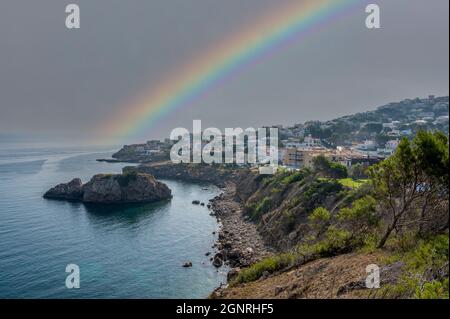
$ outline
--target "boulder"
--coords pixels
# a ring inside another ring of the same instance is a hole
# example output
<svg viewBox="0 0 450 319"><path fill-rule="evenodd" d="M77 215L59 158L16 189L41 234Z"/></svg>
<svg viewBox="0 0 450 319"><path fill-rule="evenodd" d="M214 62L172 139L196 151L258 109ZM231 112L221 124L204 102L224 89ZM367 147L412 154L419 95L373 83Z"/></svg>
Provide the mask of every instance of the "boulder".
<svg viewBox="0 0 450 319"><path fill-rule="evenodd" d="M148 174L138 174L133 174L105 175L102 174L96 175L83 187L84 192L83 197L83 201L89 203L132 203L153 202L170 198L172 197L171 192L167 185L158 181L152 176Z"/></svg>
<svg viewBox="0 0 450 319"><path fill-rule="evenodd" d="M228 272L227 277L227 281L229 282L238 275L238 274L240 270L239 266L238 268L233 268Z"/></svg>
<svg viewBox="0 0 450 319"><path fill-rule="evenodd" d="M284 287L280 286L276 286L274 290L274 294L277 295L281 293L284 289Z"/></svg>
<svg viewBox="0 0 450 319"><path fill-rule="evenodd" d="M55 199L75 200L87 203L144 203L157 201L172 198L171 191L164 183L158 181L152 176L148 174L132 173L127 173L123 174L100 174L96 175L87 183L83 185L80 179L76 178L68 183L58 185L52 188L44 194L44 198Z"/></svg>
<svg viewBox="0 0 450 319"><path fill-rule="evenodd" d="M217 253L213 258L212 263L214 266L218 268L222 266L223 264L223 257L221 253Z"/></svg>
<svg viewBox="0 0 450 319"><path fill-rule="evenodd" d="M227 253L227 259L234 260L239 260L242 254L240 250L235 248L236 249L233 249Z"/></svg>
<svg viewBox="0 0 450 319"><path fill-rule="evenodd" d="M250 256L253 255L254 252L252 248L251 247L247 247L244 252L245 254Z"/></svg>
<svg viewBox="0 0 450 319"><path fill-rule="evenodd" d="M83 196L83 187L81 179L76 178L67 183L61 183L47 191L43 196L45 198L57 199L72 200L80 200Z"/></svg>

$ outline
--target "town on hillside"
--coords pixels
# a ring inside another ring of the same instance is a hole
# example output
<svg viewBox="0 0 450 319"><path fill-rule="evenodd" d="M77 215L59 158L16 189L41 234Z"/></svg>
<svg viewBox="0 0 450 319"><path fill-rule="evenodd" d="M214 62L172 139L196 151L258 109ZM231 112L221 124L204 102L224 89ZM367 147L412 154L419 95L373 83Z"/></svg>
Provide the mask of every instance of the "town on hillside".
<svg viewBox="0 0 450 319"><path fill-rule="evenodd" d="M393 154L402 138L412 138L419 130L440 131L449 134L449 97L436 97L431 95L426 98L407 99L378 107L376 110L345 116L328 121L310 121L289 126L277 125L266 126L278 128L279 144L278 154L279 158L279 165L292 169L312 166L314 157L323 156L329 160L343 165L350 169L356 165L365 168L386 158ZM167 138L163 140L150 140L143 144L126 145L111 157L118 161L145 163L169 160L170 156L170 150L175 141Z"/></svg>

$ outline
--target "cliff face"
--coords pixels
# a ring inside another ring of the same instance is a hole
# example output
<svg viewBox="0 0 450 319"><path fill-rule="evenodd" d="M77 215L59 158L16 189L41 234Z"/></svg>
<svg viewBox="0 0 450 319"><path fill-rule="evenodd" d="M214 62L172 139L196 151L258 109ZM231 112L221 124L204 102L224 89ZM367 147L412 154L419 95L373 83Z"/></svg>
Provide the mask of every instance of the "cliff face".
<svg viewBox="0 0 450 319"><path fill-rule="evenodd" d="M338 181L317 178L314 174L299 172L291 174L278 174L271 176L258 175L257 173L249 172L241 175L236 187L236 192L244 207L244 213L257 224L257 229L267 244L281 251L292 248L309 236L315 234L308 217L316 207L324 207L332 213L342 207L347 205L354 199L360 197L364 193L363 189L357 191L343 186Z"/></svg>
<svg viewBox="0 0 450 319"><path fill-rule="evenodd" d="M130 203L151 202L171 198L171 190L163 183L156 180L153 176L146 174L118 174L112 175L100 174L96 175L87 183L83 185L80 179L75 179L68 183L59 184L45 193L43 198L56 199L60 199L80 201L88 203Z"/></svg>

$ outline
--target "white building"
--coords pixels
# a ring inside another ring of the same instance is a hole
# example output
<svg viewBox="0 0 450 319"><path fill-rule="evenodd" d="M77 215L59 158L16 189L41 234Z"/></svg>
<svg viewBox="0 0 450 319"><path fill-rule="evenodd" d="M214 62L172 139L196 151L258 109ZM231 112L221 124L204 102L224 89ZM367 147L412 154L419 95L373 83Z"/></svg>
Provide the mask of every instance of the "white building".
<svg viewBox="0 0 450 319"><path fill-rule="evenodd" d="M400 141L397 139L395 140L390 140L386 142L385 147L386 149L395 150L398 146Z"/></svg>
<svg viewBox="0 0 450 319"><path fill-rule="evenodd" d="M422 120L417 120L414 122L418 125L425 125L428 123L426 121Z"/></svg>
<svg viewBox="0 0 450 319"><path fill-rule="evenodd" d="M400 131L400 134L403 136L408 136L412 135L412 131L411 129L408 129Z"/></svg>
<svg viewBox="0 0 450 319"><path fill-rule="evenodd" d="M364 143L356 145L356 147L354 147L358 150L365 151L372 150L376 149L377 143L375 141L371 140L365 140Z"/></svg>
<svg viewBox="0 0 450 319"><path fill-rule="evenodd" d="M304 138L304 142L302 143L304 147L317 147L322 145L321 140L318 138L314 138L310 135L309 135Z"/></svg>

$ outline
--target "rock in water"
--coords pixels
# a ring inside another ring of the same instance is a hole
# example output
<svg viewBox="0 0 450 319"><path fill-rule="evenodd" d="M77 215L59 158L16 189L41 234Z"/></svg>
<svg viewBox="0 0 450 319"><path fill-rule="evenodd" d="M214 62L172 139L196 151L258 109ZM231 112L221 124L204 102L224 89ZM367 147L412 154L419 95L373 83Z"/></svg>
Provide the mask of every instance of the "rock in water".
<svg viewBox="0 0 450 319"><path fill-rule="evenodd" d="M156 180L153 176L147 174L127 173L129 174L109 175L102 175L104 174L95 175L84 187L83 201L91 203L128 203L151 202L169 198L171 197L171 192L167 185Z"/></svg>
<svg viewBox="0 0 450 319"><path fill-rule="evenodd" d="M83 187L81 179L76 178L68 183L61 183L47 191L44 195L44 198L62 199L67 200L81 200L83 196Z"/></svg>
<svg viewBox="0 0 450 319"><path fill-rule="evenodd" d="M89 203L147 203L172 198L171 190L163 183L156 180L152 175L137 173L127 173L123 174L100 174L96 175L87 183L83 185L80 179L75 179L66 184L60 184L46 192L43 197L47 198L73 200L77 200Z"/></svg>
<svg viewBox="0 0 450 319"><path fill-rule="evenodd" d="M213 258L212 263L216 268L218 268L222 266L223 264L223 257L221 253L217 253Z"/></svg>

